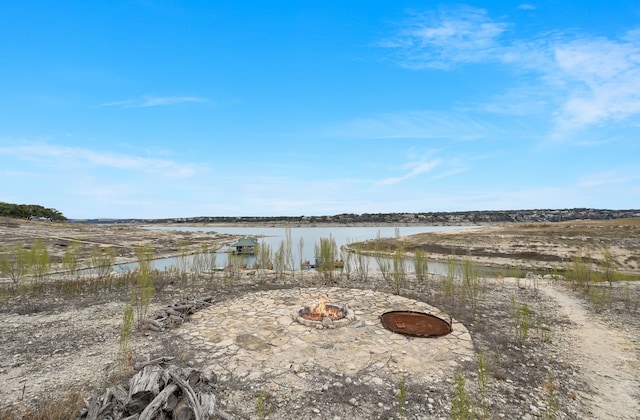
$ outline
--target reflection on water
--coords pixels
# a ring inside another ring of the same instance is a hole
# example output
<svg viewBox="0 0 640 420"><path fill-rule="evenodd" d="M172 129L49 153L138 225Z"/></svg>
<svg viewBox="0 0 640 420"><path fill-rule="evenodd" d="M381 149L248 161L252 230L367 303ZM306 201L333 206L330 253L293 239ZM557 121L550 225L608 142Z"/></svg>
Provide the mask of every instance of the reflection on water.
<svg viewBox="0 0 640 420"><path fill-rule="evenodd" d="M378 236L385 238L395 237L397 230L402 237L420 233L470 228L472 226L430 226L372 227L353 227L334 226L330 227L290 227L291 249L296 270L300 268L300 261L315 261L315 248L322 238L334 238L338 249L351 243L374 239ZM286 239L286 228L268 227L202 227L192 226L164 227L149 227L145 229L156 230L194 231L210 232L257 237L260 244L270 247L274 253ZM154 260L152 265L153 269L166 270L178 266L179 258L173 257ZM435 262L429 262L429 272L436 274L447 274L447 264ZM216 267L225 267L228 263L228 254L224 252L217 252L215 256ZM133 270L137 268L137 263L129 263L116 266L120 270ZM378 266L374 258L368 257L367 261L369 270L378 271ZM255 262L255 256L244 256L247 266L252 266ZM411 260L407 260L407 271L413 271L413 265ZM191 266L194 256L187 256L186 261L187 266Z"/></svg>

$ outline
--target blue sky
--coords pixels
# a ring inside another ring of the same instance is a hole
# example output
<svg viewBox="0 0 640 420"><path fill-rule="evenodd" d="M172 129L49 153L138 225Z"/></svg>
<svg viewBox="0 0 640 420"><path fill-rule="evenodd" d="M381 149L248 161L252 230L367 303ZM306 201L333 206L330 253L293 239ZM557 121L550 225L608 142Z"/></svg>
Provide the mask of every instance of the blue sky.
<svg viewBox="0 0 640 420"><path fill-rule="evenodd" d="M637 1L490 1L458 3L423 1L127 1L59 1L0 1L0 202L38 204L55 208L70 218L150 218L206 216L330 215L344 213L415 212L589 207L615 209L640 209L640 5Z"/></svg>

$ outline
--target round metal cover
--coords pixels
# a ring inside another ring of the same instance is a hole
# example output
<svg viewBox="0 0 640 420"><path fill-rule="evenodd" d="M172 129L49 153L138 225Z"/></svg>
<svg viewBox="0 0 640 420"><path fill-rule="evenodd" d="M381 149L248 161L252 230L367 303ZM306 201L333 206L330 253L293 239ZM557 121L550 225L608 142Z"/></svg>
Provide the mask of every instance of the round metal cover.
<svg viewBox="0 0 640 420"><path fill-rule="evenodd" d="M449 334L452 330L451 323L433 315L421 312L411 311L389 311L380 316L381 321L384 327L393 332L415 337L439 337Z"/></svg>

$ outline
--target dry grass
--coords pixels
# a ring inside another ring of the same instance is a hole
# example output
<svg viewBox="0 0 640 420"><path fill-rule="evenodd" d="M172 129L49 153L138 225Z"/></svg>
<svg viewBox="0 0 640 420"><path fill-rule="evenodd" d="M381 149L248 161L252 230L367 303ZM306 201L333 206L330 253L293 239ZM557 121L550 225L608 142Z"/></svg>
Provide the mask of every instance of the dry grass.
<svg viewBox="0 0 640 420"><path fill-rule="evenodd" d="M62 395L62 397L50 398L43 396L42 402L34 408L30 408L25 411L20 405L10 408L0 410L0 419L7 420L67 420L76 418L81 409L85 407L84 397L87 395L88 389L73 388L65 391Z"/></svg>

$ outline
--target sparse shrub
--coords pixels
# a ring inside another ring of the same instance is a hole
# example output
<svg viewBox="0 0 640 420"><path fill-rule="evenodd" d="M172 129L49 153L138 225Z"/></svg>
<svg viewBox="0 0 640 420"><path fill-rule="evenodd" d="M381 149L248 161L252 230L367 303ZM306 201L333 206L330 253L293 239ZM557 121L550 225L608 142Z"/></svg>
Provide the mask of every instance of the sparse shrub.
<svg viewBox="0 0 640 420"><path fill-rule="evenodd" d="M263 241L261 241L256 248L256 260L257 268L259 272L263 272L273 266L272 259L272 250L271 246L267 244Z"/></svg>
<svg viewBox="0 0 640 420"><path fill-rule="evenodd" d="M467 298L471 305L473 313L475 316L478 301L481 295L482 290L477 267L473 262L469 256L464 258L462 266L462 287L465 297Z"/></svg>
<svg viewBox="0 0 640 420"><path fill-rule="evenodd" d="M203 271L209 273L212 279L215 275L215 271L217 264L217 256L215 248L207 246L208 245L203 245L201 249L201 255L202 267Z"/></svg>
<svg viewBox="0 0 640 420"><path fill-rule="evenodd" d="M456 266L455 261L453 257L448 257L447 262L447 273L445 277L441 280L440 285L440 289L442 294L446 297L450 299L452 311L455 311L456 297Z"/></svg>
<svg viewBox="0 0 640 420"><path fill-rule="evenodd" d="M256 406L256 415L258 420L261 420L265 418L264 399L262 390L258 390Z"/></svg>
<svg viewBox="0 0 640 420"><path fill-rule="evenodd" d="M137 283L134 287L130 298L136 310L136 315L138 326L146 319L150 302L154 289L153 279L151 272L152 250L148 247L136 247L136 255L138 260Z"/></svg>
<svg viewBox="0 0 640 420"><path fill-rule="evenodd" d="M31 255L30 250L21 245L15 245L10 247L5 248L0 256L0 270L4 276L10 278L15 285L27 276L31 268Z"/></svg>
<svg viewBox="0 0 640 420"><path fill-rule="evenodd" d="M557 386L553 382L549 380L545 380L542 385L544 392L544 398L546 402L546 409L543 414L542 418L546 420L554 420L558 418L558 414L560 409L558 401L556 396L557 390Z"/></svg>
<svg viewBox="0 0 640 420"><path fill-rule="evenodd" d="M354 264L354 258L356 257L345 248L340 249L341 260L345 263L342 270L342 277L348 282L350 282L353 270Z"/></svg>
<svg viewBox="0 0 640 420"><path fill-rule="evenodd" d="M31 247L30 257L31 263L31 272L33 276L36 280L42 280L49 273L50 269L50 261L48 252L45 245L40 239L36 239L33 243Z"/></svg>
<svg viewBox="0 0 640 420"><path fill-rule="evenodd" d="M396 295L400 295L401 291L406 285L407 278L406 277L406 265L405 261L404 250L402 247L398 247L394 252L392 261L393 267L390 278L392 287Z"/></svg>
<svg viewBox="0 0 640 420"><path fill-rule="evenodd" d="M304 265L304 238L301 236L298 243L299 267L300 265L300 282L302 283L304 276L303 263Z"/></svg>
<svg viewBox="0 0 640 420"><path fill-rule="evenodd" d="M130 342L133 330L134 320L134 308L131 304L127 304L124 311L123 318L123 323L120 334L120 342L122 368L125 370L129 368L131 360L130 351Z"/></svg>
<svg viewBox="0 0 640 420"><path fill-rule="evenodd" d="M390 277L391 275L391 262L386 253L380 250L376 250L374 256L375 260L379 270L382 275L383 279L387 282L391 281Z"/></svg>
<svg viewBox="0 0 640 420"><path fill-rule="evenodd" d="M590 286L592 278L592 271L591 269L584 260L581 254L575 255L570 266L567 272L567 277L570 281L574 290L577 289L587 292Z"/></svg>
<svg viewBox="0 0 640 420"><path fill-rule="evenodd" d="M285 242L281 241L278 249L274 255L274 269L276 276L276 278L280 279L284 279L284 274L287 268L286 263L286 255Z"/></svg>
<svg viewBox="0 0 640 420"><path fill-rule="evenodd" d="M355 248L355 273L357 280L362 281L366 281L368 277L368 269L369 269L367 256L364 253L361 244L356 244L354 248Z"/></svg>
<svg viewBox="0 0 640 420"><path fill-rule="evenodd" d="M0 409L0 419L7 420L64 420L77 418L78 414L86 405L84 398L86 393L81 387L73 387L65 390L58 395L50 395L46 396L33 407L25 412L20 412L19 408Z"/></svg>
<svg viewBox="0 0 640 420"><path fill-rule="evenodd" d="M115 262L116 254L115 250L111 247L103 248L96 245L91 249L90 256L90 265L94 274L99 278L105 277L109 275Z"/></svg>
<svg viewBox="0 0 640 420"><path fill-rule="evenodd" d="M589 302L596 312L600 312L607 308L611 306L611 301L612 297L611 288L598 286L589 287L586 293L587 293L587 298Z"/></svg>
<svg viewBox="0 0 640 420"><path fill-rule="evenodd" d="M613 282L617 281L618 275L615 270L616 266L616 263L609 249L604 249L603 253L604 257L601 266L603 270L602 276L604 281L608 282L609 286L613 286Z"/></svg>
<svg viewBox="0 0 640 420"><path fill-rule="evenodd" d="M531 311L526 303L519 303L516 301L514 296L511 296L511 313L513 326L516 340L521 342L528 338L529 332L531 326L532 316Z"/></svg>
<svg viewBox="0 0 640 420"><path fill-rule="evenodd" d="M334 238L330 234L328 238L320 238L319 242L315 246L315 251L317 266L317 268L323 276L325 281L333 283L334 277L335 264L337 257L337 246Z"/></svg>
<svg viewBox="0 0 640 420"><path fill-rule="evenodd" d="M290 271L294 270L295 265L292 248L293 246L291 228L286 226L285 231L285 235L283 251L284 251L284 264L285 270Z"/></svg>
<svg viewBox="0 0 640 420"><path fill-rule="evenodd" d="M228 271L229 269L231 279L236 280L236 281L240 278L240 273L244 265L244 259L242 255L230 254L228 256Z"/></svg>
<svg viewBox="0 0 640 420"><path fill-rule="evenodd" d="M488 365L487 358L484 352L480 351L477 358L478 362L478 386L480 399L481 419L489 419L488 406Z"/></svg>
<svg viewBox="0 0 640 420"><path fill-rule="evenodd" d="M422 283L428 280L428 270L429 266L427 253L423 250L419 248L415 250L414 257L414 267L417 280Z"/></svg>
<svg viewBox="0 0 640 420"><path fill-rule="evenodd" d="M452 407L449 415L452 420L461 420L474 419L475 416L473 406L473 401L471 397L467 392L466 387L466 381L462 370L459 366L454 377L454 391L452 401Z"/></svg>
<svg viewBox="0 0 640 420"><path fill-rule="evenodd" d="M625 310L630 313L634 313L637 311L640 304L640 288L634 288L635 294L632 288L627 280L624 284L622 288L622 299L623 305Z"/></svg>
<svg viewBox="0 0 640 420"><path fill-rule="evenodd" d="M196 249L192 255L191 264L191 270L190 270L192 277L199 277L203 271L205 271L206 260L202 250Z"/></svg>
<svg viewBox="0 0 640 420"><path fill-rule="evenodd" d="M176 258L176 262L177 268L179 275L183 278L189 270L189 255L190 255L188 246L186 242L182 241L178 245L178 250L179 254Z"/></svg>
<svg viewBox="0 0 640 420"><path fill-rule="evenodd" d="M79 258L80 258L80 245L77 241L72 241L67 247L63 256L62 260L62 264L63 270L70 276L68 277L73 277L77 274Z"/></svg>
<svg viewBox="0 0 640 420"><path fill-rule="evenodd" d="M398 392L398 403L399 415L400 419L406 419L406 411L407 393L406 378L403 376L400 382Z"/></svg>
<svg viewBox="0 0 640 420"><path fill-rule="evenodd" d="M542 315L537 315L535 322L535 327L539 338L541 342L546 343L551 343L551 328L549 327L549 323L547 319Z"/></svg>

